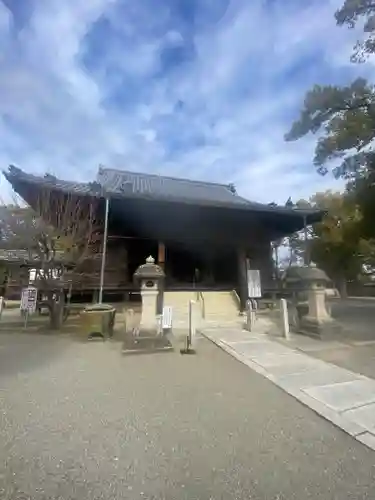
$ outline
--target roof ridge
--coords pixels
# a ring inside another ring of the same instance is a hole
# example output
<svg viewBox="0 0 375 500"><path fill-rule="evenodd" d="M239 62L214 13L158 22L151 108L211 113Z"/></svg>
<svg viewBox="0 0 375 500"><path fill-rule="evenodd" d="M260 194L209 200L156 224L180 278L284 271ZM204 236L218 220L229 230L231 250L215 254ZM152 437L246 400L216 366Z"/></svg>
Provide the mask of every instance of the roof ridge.
<svg viewBox="0 0 375 500"><path fill-rule="evenodd" d="M110 171L118 173L128 174L139 175L156 178L162 178L171 180L180 181L186 182L194 184L213 185L219 186L223 187L228 188L229 184L208 181L196 180L186 178L156 174L136 171L124 170L108 167L100 167L98 172Z"/></svg>

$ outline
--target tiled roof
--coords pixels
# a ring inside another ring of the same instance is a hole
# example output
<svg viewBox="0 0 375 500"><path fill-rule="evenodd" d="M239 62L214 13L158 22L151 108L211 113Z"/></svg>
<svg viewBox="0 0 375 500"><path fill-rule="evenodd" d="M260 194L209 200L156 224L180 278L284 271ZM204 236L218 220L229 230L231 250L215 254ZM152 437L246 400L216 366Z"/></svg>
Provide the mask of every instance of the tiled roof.
<svg viewBox="0 0 375 500"><path fill-rule="evenodd" d="M251 202L233 193L228 185L213 183L170 177L104 168L99 168L96 181L103 186L105 190L125 197L130 197L151 198L160 200L177 201L201 204L208 204L232 206L248 206Z"/></svg>
<svg viewBox="0 0 375 500"><path fill-rule="evenodd" d="M229 185L148 174L104 168L99 168L96 181L92 182L82 183L62 180L47 174L43 177L27 173L16 167L9 167L9 170L2 172L8 181L14 186L23 182L27 184L43 185L48 187L66 192L72 192L84 195L109 195L115 197L130 199L145 199L186 203L199 206L223 207L251 211L276 214L288 216L293 218L306 216L308 224L321 219L322 212L315 210L304 210L252 202L232 192Z"/></svg>

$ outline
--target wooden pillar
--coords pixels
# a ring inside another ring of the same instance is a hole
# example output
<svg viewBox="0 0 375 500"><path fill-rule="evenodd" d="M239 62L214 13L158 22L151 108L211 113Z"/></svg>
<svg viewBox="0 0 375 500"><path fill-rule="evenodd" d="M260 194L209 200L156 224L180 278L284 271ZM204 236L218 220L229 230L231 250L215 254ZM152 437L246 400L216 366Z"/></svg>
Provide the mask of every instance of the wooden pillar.
<svg viewBox="0 0 375 500"><path fill-rule="evenodd" d="M246 308L246 302L248 298L247 274L246 256L246 252L243 248L239 248L237 252L238 266L238 278L239 292L241 311L244 311Z"/></svg>
<svg viewBox="0 0 375 500"><path fill-rule="evenodd" d="M158 295L157 300L157 314L161 314L163 310L164 299L165 279L161 281ZM158 251L157 262L160 267L165 271L165 244L162 242L158 242Z"/></svg>
<svg viewBox="0 0 375 500"><path fill-rule="evenodd" d="M262 290L271 290L273 286L273 263L271 243L269 242L263 242L256 250L256 264L255 268L260 270L261 276Z"/></svg>
<svg viewBox="0 0 375 500"><path fill-rule="evenodd" d="M158 255L157 262L160 267L164 270L165 266L165 247L164 243L160 242L158 244Z"/></svg>

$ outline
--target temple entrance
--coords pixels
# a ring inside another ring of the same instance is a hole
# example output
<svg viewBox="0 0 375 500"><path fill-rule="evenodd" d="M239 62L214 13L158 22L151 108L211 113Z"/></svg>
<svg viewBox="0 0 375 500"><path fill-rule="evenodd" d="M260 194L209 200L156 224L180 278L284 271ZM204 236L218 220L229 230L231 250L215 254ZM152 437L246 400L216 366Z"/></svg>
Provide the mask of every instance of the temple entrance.
<svg viewBox="0 0 375 500"><path fill-rule="evenodd" d="M237 259L235 249L213 247L211 248L204 244L195 246L187 244L186 245L169 243L166 248L166 258L165 269L167 277L166 284L168 288L177 288L224 289L232 289L236 287L238 273L237 268Z"/></svg>
<svg viewBox="0 0 375 500"><path fill-rule="evenodd" d="M205 289L228 290L237 287L238 271L236 249L229 247L208 245L204 243L183 242L175 242L167 241L165 245L165 259L164 268L166 275L166 287L170 289ZM126 243L127 251L127 264L129 285L131 285L133 275L138 266L145 263L146 258L151 255L158 263L158 244L156 240L136 238L129 238Z"/></svg>
<svg viewBox="0 0 375 500"><path fill-rule="evenodd" d="M196 249L174 244L167 247L166 254L165 270L167 278L167 286L177 287L194 287L202 282L202 271L204 267L204 259L200 252Z"/></svg>
<svg viewBox="0 0 375 500"><path fill-rule="evenodd" d="M127 248L128 268L128 272L129 280L132 281L134 273L138 267L146 262L147 257L152 256L156 261L158 253L158 244L155 240L135 238L127 239Z"/></svg>

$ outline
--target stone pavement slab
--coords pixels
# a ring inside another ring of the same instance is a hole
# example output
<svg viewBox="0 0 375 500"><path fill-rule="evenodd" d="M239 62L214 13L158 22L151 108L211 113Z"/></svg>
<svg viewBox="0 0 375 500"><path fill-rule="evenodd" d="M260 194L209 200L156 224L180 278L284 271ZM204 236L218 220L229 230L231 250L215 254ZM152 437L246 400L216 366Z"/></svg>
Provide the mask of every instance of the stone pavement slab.
<svg viewBox="0 0 375 500"><path fill-rule="evenodd" d="M375 435L375 404L373 403L354 409L346 411L344 415L351 420L356 421Z"/></svg>
<svg viewBox="0 0 375 500"><path fill-rule="evenodd" d="M280 337L275 337L278 343L305 353L312 357L362 375L370 378L375 379L375 341L358 341L346 338L340 338L340 341L335 341L329 342L311 338L296 334L290 334L290 339L287 340Z"/></svg>
<svg viewBox="0 0 375 500"><path fill-rule="evenodd" d="M227 330L225 326L213 328L203 329L201 333L235 358L255 371L267 378L292 396L367 446L375 450L375 380L315 358L283 343L278 342L275 338L266 334L266 328L262 328L262 321L258 320L256 333L238 329ZM315 350L315 345L313 341L310 346ZM308 348L309 339L305 343Z"/></svg>
<svg viewBox="0 0 375 500"><path fill-rule="evenodd" d="M368 379L369 380L354 380L341 383L328 384L323 386L313 387L304 390L305 392L312 397L322 402L336 411L343 411L359 407L371 403L375 402L375 381Z"/></svg>
<svg viewBox="0 0 375 500"><path fill-rule="evenodd" d="M328 380L333 383L346 382L354 379L352 373L338 367L326 364L320 370L310 369L303 372L288 374L280 377L280 382L291 387L306 388L317 386L324 386Z"/></svg>

